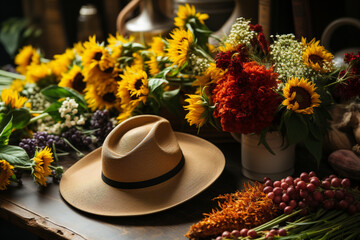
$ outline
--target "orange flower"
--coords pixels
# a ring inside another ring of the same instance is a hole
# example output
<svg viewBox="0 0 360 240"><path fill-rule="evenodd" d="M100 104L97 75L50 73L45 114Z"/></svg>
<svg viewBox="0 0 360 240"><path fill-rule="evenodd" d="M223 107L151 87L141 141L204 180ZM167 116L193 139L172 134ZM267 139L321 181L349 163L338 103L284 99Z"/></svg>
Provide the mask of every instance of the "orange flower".
<svg viewBox="0 0 360 240"><path fill-rule="evenodd" d="M235 229L239 229L246 228L250 229L260 225L270 220L279 215L279 209L267 195L263 191L264 184L256 182L253 187L249 184L241 191L236 192L232 194L228 194L215 198L225 200L224 204L219 203L220 209L217 209L208 214L204 214L205 216L201 221L191 226L190 229L186 235L186 237L193 239L202 238L219 235L225 231L231 231Z"/></svg>

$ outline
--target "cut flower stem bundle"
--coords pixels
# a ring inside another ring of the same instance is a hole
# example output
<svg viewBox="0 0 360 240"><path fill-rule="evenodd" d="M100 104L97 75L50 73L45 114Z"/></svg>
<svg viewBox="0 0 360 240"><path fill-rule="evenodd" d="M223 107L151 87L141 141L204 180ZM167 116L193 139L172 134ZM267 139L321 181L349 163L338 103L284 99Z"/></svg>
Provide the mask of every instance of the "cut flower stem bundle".
<svg viewBox="0 0 360 240"><path fill-rule="evenodd" d="M246 237L220 238L223 239L278 239L317 239L322 240L329 239L356 239L360 234L360 214L358 213L351 215L340 210L333 210L329 211L321 209L316 212L303 217L301 217L294 221L290 220L300 216L301 210L296 211L289 215L283 214L276 218L268 222L253 229L257 234L256 238ZM266 237L270 230L280 228L286 230L287 236Z"/></svg>

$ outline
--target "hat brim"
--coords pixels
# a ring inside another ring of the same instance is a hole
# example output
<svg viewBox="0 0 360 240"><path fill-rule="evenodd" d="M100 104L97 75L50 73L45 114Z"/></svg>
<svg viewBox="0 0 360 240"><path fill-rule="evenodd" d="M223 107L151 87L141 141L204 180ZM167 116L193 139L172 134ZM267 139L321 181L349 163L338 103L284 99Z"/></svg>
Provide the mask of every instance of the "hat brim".
<svg viewBox="0 0 360 240"><path fill-rule="evenodd" d="M175 132L179 144L185 159L185 163L182 170L172 178L164 182L151 187L136 189L121 189L113 187L102 181L101 174L101 148L96 149L77 162L64 173L60 182L60 192L65 201L74 207L85 212L105 216L133 216L149 214L165 210L180 204L192 198L210 186L221 174L225 166L225 158L223 154L216 146L209 142L196 136L183 133Z"/></svg>

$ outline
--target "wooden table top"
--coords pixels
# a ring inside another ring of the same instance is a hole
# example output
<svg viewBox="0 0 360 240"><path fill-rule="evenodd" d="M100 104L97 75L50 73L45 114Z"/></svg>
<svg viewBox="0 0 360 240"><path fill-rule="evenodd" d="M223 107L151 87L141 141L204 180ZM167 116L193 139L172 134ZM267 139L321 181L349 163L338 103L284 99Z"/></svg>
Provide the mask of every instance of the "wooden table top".
<svg viewBox="0 0 360 240"><path fill-rule="evenodd" d="M19 186L11 185L8 190L0 192L0 217L11 223L19 226L31 232L44 239L105 239L109 240L162 239L188 239L184 236L192 224L197 222L202 219L202 214L210 212L212 208L217 207L217 202L210 200L221 194L234 192L242 187L248 180L241 176L241 165L240 158L241 152L239 143L233 142L224 143L216 144L224 153L226 160L226 165L222 174L216 182L203 192L192 199L178 206L162 212L143 216L131 217L104 217L87 214L76 209L67 204L61 197L58 184L50 182L47 188L41 190L26 173L23 177L23 185ZM71 159L63 163L64 167L76 161ZM83 183L86 184L86 178Z"/></svg>

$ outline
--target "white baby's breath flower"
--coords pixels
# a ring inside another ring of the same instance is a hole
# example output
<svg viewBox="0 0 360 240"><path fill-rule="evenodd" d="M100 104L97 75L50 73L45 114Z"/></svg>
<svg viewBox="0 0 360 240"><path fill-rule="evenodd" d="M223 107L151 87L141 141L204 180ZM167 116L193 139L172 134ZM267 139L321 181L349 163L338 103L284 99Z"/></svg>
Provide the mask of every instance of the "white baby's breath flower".
<svg viewBox="0 0 360 240"><path fill-rule="evenodd" d="M251 41L257 33L254 31L250 30L250 20L246 20L245 18L241 17L236 19L236 21L232 26L230 32L227 39L225 40L225 44L227 43L232 45L233 46L237 46L238 44L242 44L251 47Z"/></svg>

